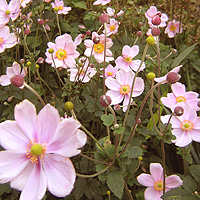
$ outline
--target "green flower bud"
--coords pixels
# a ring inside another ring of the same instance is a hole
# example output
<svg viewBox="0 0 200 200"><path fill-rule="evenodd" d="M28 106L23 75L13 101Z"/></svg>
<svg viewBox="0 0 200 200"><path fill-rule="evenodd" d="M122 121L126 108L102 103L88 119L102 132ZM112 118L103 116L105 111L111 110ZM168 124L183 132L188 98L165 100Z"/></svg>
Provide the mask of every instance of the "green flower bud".
<svg viewBox="0 0 200 200"><path fill-rule="evenodd" d="M146 76L148 80L152 80L156 77L155 73L151 72L149 72Z"/></svg>
<svg viewBox="0 0 200 200"><path fill-rule="evenodd" d="M26 66L31 66L32 63L30 61L26 63L28 65Z"/></svg>
<svg viewBox="0 0 200 200"><path fill-rule="evenodd" d="M107 194L109 197L111 193L108 189Z"/></svg>
<svg viewBox="0 0 200 200"><path fill-rule="evenodd" d="M37 63L35 66L36 69L39 69L40 67Z"/></svg>
<svg viewBox="0 0 200 200"><path fill-rule="evenodd" d="M54 49L51 48L47 51L50 53L54 53Z"/></svg>
<svg viewBox="0 0 200 200"><path fill-rule="evenodd" d="M56 6L54 9L55 12L58 12L59 10L58 6L57 8Z"/></svg>
<svg viewBox="0 0 200 200"><path fill-rule="evenodd" d="M65 103L65 106L66 110L72 110L74 108L74 104L70 101L69 101Z"/></svg>
<svg viewBox="0 0 200 200"><path fill-rule="evenodd" d="M149 36L146 40L147 43L152 46L153 45L155 44L155 38L153 36Z"/></svg>
<svg viewBox="0 0 200 200"><path fill-rule="evenodd" d="M137 160L142 161L143 158L141 156L137 158L139 159Z"/></svg>

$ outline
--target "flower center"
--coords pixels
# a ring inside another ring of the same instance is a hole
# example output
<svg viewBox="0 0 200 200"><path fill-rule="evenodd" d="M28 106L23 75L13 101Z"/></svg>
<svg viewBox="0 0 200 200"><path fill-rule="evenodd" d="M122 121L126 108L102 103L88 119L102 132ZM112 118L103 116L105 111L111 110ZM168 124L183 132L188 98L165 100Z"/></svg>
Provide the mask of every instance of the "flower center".
<svg viewBox="0 0 200 200"><path fill-rule="evenodd" d="M63 7L61 6L57 7L60 9L58 10L63 10Z"/></svg>
<svg viewBox="0 0 200 200"><path fill-rule="evenodd" d="M34 163L38 164L38 161L40 155L40 159L44 159L42 158L44 157L46 152L46 148L45 143L43 144L37 143L36 141L32 142L34 141L30 141L30 142L27 146L26 150L27 152L26 154L29 159L30 157L31 162Z"/></svg>
<svg viewBox="0 0 200 200"><path fill-rule="evenodd" d="M115 25L111 25L110 27L110 31L114 31L115 29Z"/></svg>
<svg viewBox="0 0 200 200"><path fill-rule="evenodd" d="M62 49L59 49L56 53L56 55L59 60L62 60L68 57L67 56L66 50Z"/></svg>
<svg viewBox="0 0 200 200"><path fill-rule="evenodd" d="M111 72L107 72L107 73L108 76L112 76L114 74Z"/></svg>
<svg viewBox="0 0 200 200"><path fill-rule="evenodd" d="M94 51L97 53L102 53L104 50L104 45L101 43L97 43L99 44L95 44L94 47Z"/></svg>
<svg viewBox="0 0 200 200"><path fill-rule="evenodd" d="M6 15L9 15L10 13L9 9L8 11L7 9L5 12Z"/></svg>
<svg viewBox="0 0 200 200"><path fill-rule="evenodd" d="M182 102L186 102L186 98L182 96L180 96L176 98L177 103Z"/></svg>
<svg viewBox="0 0 200 200"><path fill-rule="evenodd" d="M159 180L160 181L155 182L154 186L156 190L161 191L163 190L163 181Z"/></svg>
<svg viewBox="0 0 200 200"><path fill-rule="evenodd" d="M188 131L193 129L194 127L193 123L189 120L185 120L181 123L181 127L184 131Z"/></svg>
<svg viewBox="0 0 200 200"><path fill-rule="evenodd" d="M131 57L128 57L124 58L125 61L129 63L133 62L132 61L132 58Z"/></svg>
<svg viewBox="0 0 200 200"><path fill-rule="evenodd" d="M175 31L176 30L176 26L172 24L171 28L170 26L170 31Z"/></svg>
<svg viewBox="0 0 200 200"><path fill-rule="evenodd" d="M120 88L120 93L126 95L124 94L128 94L130 92L131 88L129 85L122 85Z"/></svg>
<svg viewBox="0 0 200 200"><path fill-rule="evenodd" d="M4 43L3 42L3 38L0 38L0 44Z"/></svg>

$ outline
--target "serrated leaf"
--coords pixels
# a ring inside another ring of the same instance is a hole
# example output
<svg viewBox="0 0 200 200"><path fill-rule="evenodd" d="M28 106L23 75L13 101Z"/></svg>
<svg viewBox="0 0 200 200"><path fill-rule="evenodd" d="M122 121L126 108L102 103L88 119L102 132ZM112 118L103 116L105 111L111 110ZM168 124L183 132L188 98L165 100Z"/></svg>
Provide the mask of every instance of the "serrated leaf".
<svg viewBox="0 0 200 200"><path fill-rule="evenodd" d="M183 185L184 189L192 194L197 188L197 184L193 178L189 176L187 176L183 178Z"/></svg>
<svg viewBox="0 0 200 200"><path fill-rule="evenodd" d="M177 66L181 63L181 61L185 59L187 55L188 55L193 51L195 47L198 43L195 43L195 44L187 48L183 51L182 51L178 57L173 61L175 62L173 62L171 67L173 68Z"/></svg>
<svg viewBox="0 0 200 200"><path fill-rule="evenodd" d="M189 169L192 175L198 183L200 180L200 165L193 165L189 167Z"/></svg>
<svg viewBox="0 0 200 200"><path fill-rule="evenodd" d="M143 155L143 151L140 147L134 146L132 147L129 149L128 148L127 155L128 157L134 159L132 158L137 158Z"/></svg>
<svg viewBox="0 0 200 200"><path fill-rule="evenodd" d="M119 128L114 130L114 134L119 134L119 135L123 133L125 129L124 127L120 126Z"/></svg>
<svg viewBox="0 0 200 200"><path fill-rule="evenodd" d="M107 184L110 189L114 194L114 195L120 199L122 199L124 186L124 181L121 171L112 171L114 172L110 172L107 176Z"/></svg>
<svg viewBox="0 0 200 200"><path fill-rule="evenodd" d="M113 124L114 120L114 118L112 114L106 115L107 114L103 114L101 117L101 121L102 120L104 125L107 126L111 126Z"/></svg>

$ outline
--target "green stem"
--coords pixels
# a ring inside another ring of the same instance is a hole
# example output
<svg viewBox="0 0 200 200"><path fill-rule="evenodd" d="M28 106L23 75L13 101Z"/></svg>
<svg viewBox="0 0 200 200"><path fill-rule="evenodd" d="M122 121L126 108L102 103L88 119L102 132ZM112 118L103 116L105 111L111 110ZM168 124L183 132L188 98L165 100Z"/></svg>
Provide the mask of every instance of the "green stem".
<svg viewBox="0 0 200 200"><path fill-rule="evenodd" d="M128 188L127 184L126 183L124 179L124 187L127 194L129 198L129 200L133 200L133 198L131 194L129 189Z"/></svg>
<svg viewBox="0 0 200 200"><path fill-rule="evenodd" d="M57 25L59 30L59 35L61 35L61 30L59 22L59 19L58 12L56 12Z"/></svg>
<svg viewBox="0 0 200 200"><path fill-rule="evenodd" d="M99 160L94 159L85 155L81 153L80 154L81 156L87 158L87 159L95 162L98 163L107 165L109 163L99 161Z"/></svg>

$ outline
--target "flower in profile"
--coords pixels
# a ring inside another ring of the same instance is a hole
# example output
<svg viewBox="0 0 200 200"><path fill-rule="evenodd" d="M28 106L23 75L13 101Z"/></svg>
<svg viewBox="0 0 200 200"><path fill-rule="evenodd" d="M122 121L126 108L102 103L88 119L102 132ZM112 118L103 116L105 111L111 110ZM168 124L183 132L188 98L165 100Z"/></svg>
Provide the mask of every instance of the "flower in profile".
<svg viewBox="0 0 200 200"><path fill-rule="evenodd" d="M111 0L97 0L92 4L95 5L105 5L109 3L110 3Z"/></svg>
<svg viewBox="0 0 200 200"><path fill-rule="evenodd" d="M165 33L169 35L168 36L169 38L173 38L176 34L182 33L182 27L180 22L175 20L171 21L169 21L165 30Z"/></svg>
<svg viewBox="0 0 200 200"><path fill-rule="evenodd" d="M128 72L124 70L120 69L116 74L116 78L109 77L105 79L105 84L108 88L109 89L106 94L107 95L111 97L112 101L111 105L115 105L121 103L123 100L123 109L124 113L127 109L127 106L131 97L136 97L142 94L142 93L144 89L144 82L142 78L136 77L136 79L134 85L132 96L130 97L134 75L135 75L134 72L130 71Z"/></svg>
<svg viewBox="0 0 200 200"><path fill-rule="evenodd" d="M92 77L96 74L96 70L95 68L91 68L91 67L87 65L89 65L89 61L87 58L86 60L82 67L79 66L69 69L70 73L70 81L75 82L79 80L83 82L84 83L89 82Z"/></svg>
<svg viewBox="0 0 200 200"><path fill-rule="evenodd" d="M115 14L115 9L111 8L112 7L107 7L107 12L108 16L113 17L115 18L120 16L124 14L124 12L122 9L119 13Z"/></svg>
<svg viewBox="0 0 200 200"><path fill-rule="evenodd" d="M183 66L181 65L178 66L174 68L170 71L164 76L157 78L154 79L155 82L160 82L165 81L161 84L163 84L167 83L167 76L170 72L174 72L178 74L180 70L180 68Z"/></svg>
<svg viewBox="0 0 200 200"><path fill-rule="evenodd" d="M61 120L57 109L49 104L45 105L37 116L35 106L27 100L24 101L15 106L14 114L15 120L14 121L8 120L0 124L0 140L1 146L6 150L0 152L1 165L0 176L0 183L5 183L10 182L10 186L22 192L21 193L20 200L41 200L45 194L47 188L54 196L63 197L67 195L72 191L76 177L74 166L69 158L80 153L80 149L86 142L86 134L80 130L80 123L72 118L66 118Z"/></svg>
<svg viewBox="0 0 200 200"><path fill-rule="evenodd" d="M135 45L131 47L127 45L125 45L122 50L122 56L120 56L117 58L115 62L116 62L116 66L127 71L130 71L131 69L135 71L137 71L141 63L141 61L139 60L133 60L133 59L139 52L139 46L137 45ZM143 63L140 69L141 70L143 70L145 68L145 64Z"/></svg>
<svg viewBox="0 0 200 200"><path fill-rule="evenodd" d="M71 7L64 7L64 2L61 0L55 0L55 3L51 3L52 7L52 8L56 8L56 6L59 10L58 9L58 14L64 14L64 15L68 14L68 13L71 9Z"/></svg>
<svg viewBox="0 0 200 200"><path fill-rule="evenodd" d="M117 72L119 68L117 67L113 67L110 63L105 69L105 76L106 78L110 77L114 78L115 77ZM100 76L103 77L103 75Z"/></svg>
<svg viewBox="0 0 200 200"><path fill-rule="evenodd" d="M198 101L199 103L200 99L198 99L199 94L195 92L192 91L186 92L186 88L185 85L179 82L176 83L171 85L171 88L173 93L169 93L168 92L167 97L161 97L161 101L163 105L167 107L172 109L172 111L174 107L178 106L178 104L183 102L188 104L189 106L199 112L200 108L198 105Z"/></svg>
<svg viewBox="0 0 200 200"><path fill-rule="evenodd" d="M199 135L200 129L200 120L199 116L198 118L195 109L191 108L187 103L181 103L178 105L182 107L184 111L182 115L180 116L172 116L170 122L172 126L172 134L177 137L176 138L176 139L171 141L174 143L175 143L175 145L180 147L184 147L191 143L192 141L193 140L197 142L200 142L200 133ZM162 123L168 123L170 115L164 115L166 116L161 116L161 119Z"/></svg>
<svg viewBox="0 0 200 200"><path fill-rule="evenodd" d="M152 29L153 26L152 21L153 18L154 20L154 17L159 16L161 20L161 23L159 25L160 27L164 27L166 26L166 22L168 19L167 15L165 13L161 13L161 12L156 10L158 9L154 6L150 6L150 7L147 11L146 13L145 11L145 16L148 20L149 25Z"/></svg>
<svg viewBox="0 0 200 200"><path fill-rule="evenodd" d="M102 63L104 60L104 52L105 36L106 35L102 34L100 36L95 32L93 32L92 35L92 40L86 39L84 42L85 47L86 45L86 49L84 53L87 57L90 57L91 55L92 54L98 63ZM109 49L113 44L112 39L110 38L106 38L106 56L105 61L108 62L114 60L113 56L112 58L112 53ZM93 40L95 37L99 37L100 39L99 43L97 44L94 43Z"/></svg>
<svg viewBox="0 0 200 200"><path fill-rule="evenodd" d="M24 9L27 5L27 4L31 2L31 0L21 0L21 5Z"/></svg>
<svg viewBox="0 0 200 200"><path fill-rule="evenodd" d="M107 24L107 36L110 36L112 34L116 34L118 32L118 28L119 26L117 20L116 21L113 17L111 20L110 18L110 22L111 23ZM104 32L105 34L105 29Z"/></svg>
<svg viewBox="0 0 200 200"><path fill-rule="evenodd" d="M138 176L137 179L140 184L146 187L147 187L144 194L145 200L162 200L161 197L163 194L163 186L164 188L163 179L163 169L160 163L151 163L150 166L150 174L143 173ZM179 176L175 175L170 175L172 176L165 177L165 190L166 192L173 188L175 188L181 186L183 181L181 180Z"/></svg>
<svg viewBox="0 0 200 200"><path fill-rule="evenodd" d="M12 66L13 67L7 67L6 74L7 75L2 75L0 78L0 85L5 86L6 86L10 85L13 81L14 85L16 80L19 82L19 80L22 84L23 85L19 86L20 89L24 88L23 82L23 78L25 77L27 73L27 69L25 68L24 67L21 71L21 66L16 62L14 62Z"/></svg>
<svg viewBox="0 0 200 200"><path fill-rule="evenodd" d="M65 68L71 68L75 67L76 62L75 59L77 59L79 57L79 53L80 52L76 51L77 46L76 45L69 34L66 34L59 36L55 39L55 43L51 42L47 42L48 48L45 54L47 57L45 61L50 64L51 64L53 68L54 67L59 68L57 67ZM53 54L53 60L52 59L52 55L48 52L49 49L53 49L54 50ZM54 64L55 61L55 67Z"/></svg>
<svg viewBox="0 0 200 200"><path fill-rule="evenodd" d="M0 8L0 27L5 26L9 21L11 17L12 22L13 21L16 20L20 13L20 0L11 0L8 5L7 0L1 0L0 3L1 7Z"/></svg>

